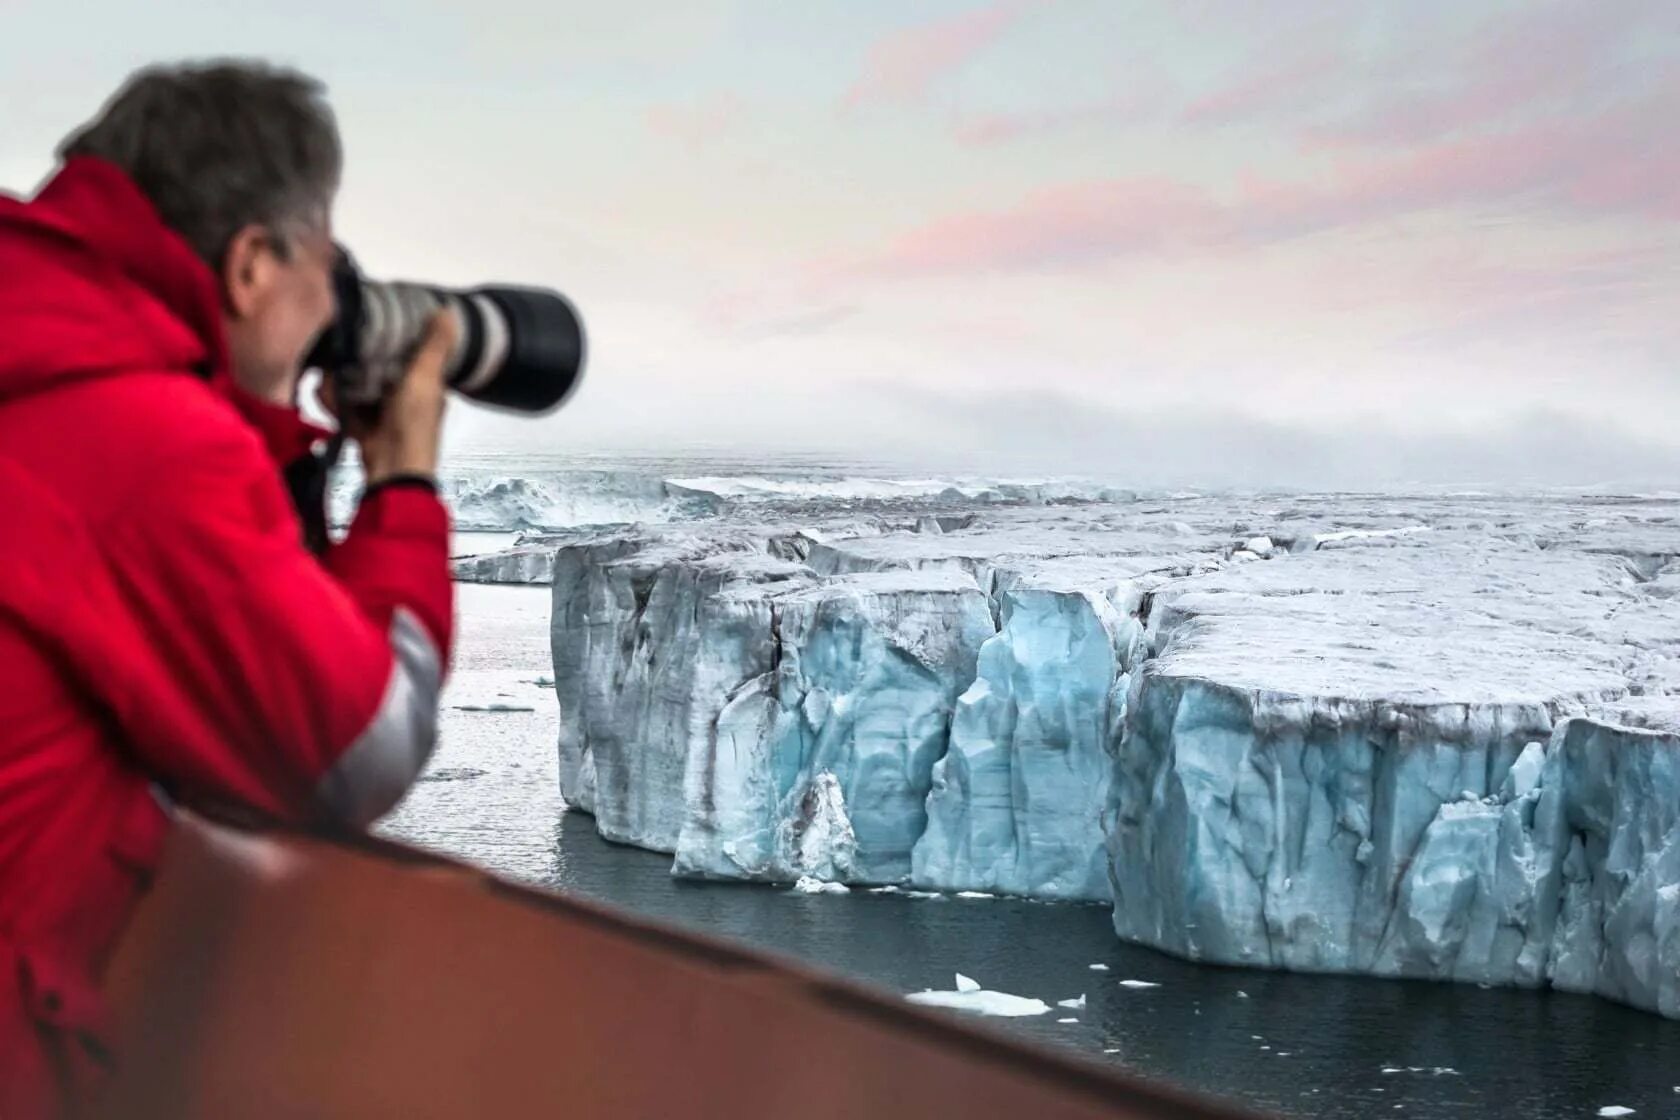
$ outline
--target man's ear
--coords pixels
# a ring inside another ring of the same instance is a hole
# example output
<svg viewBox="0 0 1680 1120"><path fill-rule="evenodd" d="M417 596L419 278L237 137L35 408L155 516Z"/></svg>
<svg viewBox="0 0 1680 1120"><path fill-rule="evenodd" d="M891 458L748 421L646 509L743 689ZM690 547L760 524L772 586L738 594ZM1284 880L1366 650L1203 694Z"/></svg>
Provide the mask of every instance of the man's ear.
<svg viewBox="0 0 1680 1120"><path fill-rule="evenodd" d="M240 228L229 242L222 266L221 277L229 314L238 319L250 317L266 300L273 280L277 254L273 235L265 225L253 223Z"/></svg>

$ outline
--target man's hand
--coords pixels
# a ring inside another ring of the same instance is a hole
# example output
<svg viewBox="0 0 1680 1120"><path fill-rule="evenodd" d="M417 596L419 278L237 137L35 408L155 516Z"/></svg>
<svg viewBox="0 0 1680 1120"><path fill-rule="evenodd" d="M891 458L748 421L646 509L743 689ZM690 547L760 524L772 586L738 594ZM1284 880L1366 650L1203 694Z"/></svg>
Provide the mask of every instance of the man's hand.
<svg viewBox="0 0 1680 1120"><path fill-rule="evenodd" d="M443 414L445 405L444 364L456 341L458 327L454 314L442 310L434 314L421 343L401 381L385 397L376 420L370 424L359 421L351 410L340 411L327 382L322 385L323 404L338 416L346 434L358 442L368 487L395 476L435 477L438 465Z"/></svg>

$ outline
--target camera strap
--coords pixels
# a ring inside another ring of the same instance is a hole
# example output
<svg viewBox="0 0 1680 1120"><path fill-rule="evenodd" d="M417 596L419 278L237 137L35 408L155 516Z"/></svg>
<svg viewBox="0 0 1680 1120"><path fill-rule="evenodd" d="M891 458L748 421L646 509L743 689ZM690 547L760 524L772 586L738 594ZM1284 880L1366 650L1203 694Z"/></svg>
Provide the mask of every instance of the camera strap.
<svg viewBox="0 0 1680 1120"><path fill-rule="evenodd" d="M304 545L316 556L324 555L330 542L327 513L327 493L332 472L339 459L344 441L343 433L335 433L317 449L313 448L287 465L283 473L287 488L300 519Z"/></svg>

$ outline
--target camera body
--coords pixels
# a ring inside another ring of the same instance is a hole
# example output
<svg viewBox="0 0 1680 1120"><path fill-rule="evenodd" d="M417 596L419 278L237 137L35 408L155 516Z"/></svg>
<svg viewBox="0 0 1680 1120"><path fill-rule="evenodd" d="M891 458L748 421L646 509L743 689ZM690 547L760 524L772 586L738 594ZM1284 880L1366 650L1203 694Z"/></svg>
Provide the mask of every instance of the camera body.
<svg viewBox="0 0 1680 1120"><path fill-rule="evenodd" d="M339 400L356 407L375 407L403 374L433 314L442 309L458 317L457 341L445 364L446 384L469 398L499 408L531 414L550 413L568 398L580 382L586 352L582 324L571 304L557 292L547 289L493 285L460 291L408 281L380 282L364 277L348 253L341 251L333 278L338 313L316 341L304 364L331 376Z"/></svg>

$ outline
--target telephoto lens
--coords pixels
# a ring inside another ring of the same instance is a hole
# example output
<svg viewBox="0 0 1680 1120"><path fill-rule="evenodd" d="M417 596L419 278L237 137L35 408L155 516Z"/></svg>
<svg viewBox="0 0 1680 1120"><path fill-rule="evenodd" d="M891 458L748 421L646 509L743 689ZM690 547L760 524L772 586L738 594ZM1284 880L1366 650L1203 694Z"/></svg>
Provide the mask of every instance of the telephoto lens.
<svg viewBox="0 0 1680 1120"><path fill-rule="evenodd" d="M304 363L331 376L340 399L350 404L373 405L400 379L434 312L444 308L456 314L460 328L445 370L447 385L473 400L512 411L540 414L554 410L574 391L581 378L585 354L584 328L571 304L556 291L529 287L489 286L460 291L408 281L380 282L364 278L348 253L341 251L334 275L337 316L316 342Z"/></svg>

